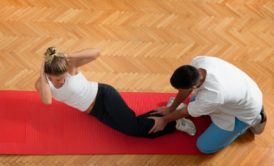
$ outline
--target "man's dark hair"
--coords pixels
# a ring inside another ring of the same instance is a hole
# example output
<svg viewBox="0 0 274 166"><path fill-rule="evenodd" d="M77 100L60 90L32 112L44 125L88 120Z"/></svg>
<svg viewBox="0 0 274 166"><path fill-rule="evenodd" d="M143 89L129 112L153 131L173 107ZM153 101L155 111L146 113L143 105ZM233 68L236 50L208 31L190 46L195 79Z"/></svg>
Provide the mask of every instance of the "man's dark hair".
<svg viewBox="0 0 274 166"><path fill-rule="evenodd" d="M198 69L190 65L184 65L176 69L170 79L170 82L173 87L177 89L188 89L190 88L197 83L200 77Z"/></svg>

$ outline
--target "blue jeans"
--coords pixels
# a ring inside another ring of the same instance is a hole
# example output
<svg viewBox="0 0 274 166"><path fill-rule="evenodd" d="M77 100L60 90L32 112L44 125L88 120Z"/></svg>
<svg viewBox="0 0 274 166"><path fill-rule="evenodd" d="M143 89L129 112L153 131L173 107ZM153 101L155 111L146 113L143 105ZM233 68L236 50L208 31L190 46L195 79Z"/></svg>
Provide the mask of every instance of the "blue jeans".
<svg viewBox="0 0 274 166"><path fill-rule="evenodd" d="M249 125L243 122L236 118L235 119L235 126L233 131L228 131L220 128L213 123L200 135L196 143L196 145L201 152L207 154L213 153L218 151L226 147L231 144L234 140L246 131L249 127ZM192 96L190 100L190 102L194 101L196 96Z"/></svg>
<svg viewBox="0 0 274 166"><path fill-rule="evenodd" d="M201 152L207 154L213 153L218 151L226 147L231 144L234 140L246 131L249 127L249 125L243 122L236 118L235 119L235 126L233 131L228 131L220 128L213 123L200 135L196 143L196 145Z"/></svg>

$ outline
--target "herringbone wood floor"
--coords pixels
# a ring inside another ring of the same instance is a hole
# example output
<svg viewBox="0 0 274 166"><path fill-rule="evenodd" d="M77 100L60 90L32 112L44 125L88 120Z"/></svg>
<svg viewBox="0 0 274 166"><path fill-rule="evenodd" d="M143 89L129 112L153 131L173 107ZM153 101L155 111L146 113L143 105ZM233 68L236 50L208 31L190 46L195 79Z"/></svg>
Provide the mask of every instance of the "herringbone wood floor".
<svg viewBox="0 0 274 166"><path fill-rule="evenodd" d="M120 165L239 165L274 165L274 122L273 117L274 101L274 0L268 0L39 0L0 0L0 89L33 90L33 84L39 74L39 68L42 55L46 48L50 46L55 46L65 51L73 51L89 47L102 48L102 55L96 61L82 68L88 78L100 82L106 82L113 85L122 91L140 91L175 92L169 84L169 78L173 70L180 65L189 63L194 56L203 54L217 56L229 61L240 67L256 80L264 94L264 104L269 120L265 131L261 136L244 135L226 149L214 155L206 156L164 155L68 155L62 156L56 155L40 156L0 155L0 165Z"/></svg>

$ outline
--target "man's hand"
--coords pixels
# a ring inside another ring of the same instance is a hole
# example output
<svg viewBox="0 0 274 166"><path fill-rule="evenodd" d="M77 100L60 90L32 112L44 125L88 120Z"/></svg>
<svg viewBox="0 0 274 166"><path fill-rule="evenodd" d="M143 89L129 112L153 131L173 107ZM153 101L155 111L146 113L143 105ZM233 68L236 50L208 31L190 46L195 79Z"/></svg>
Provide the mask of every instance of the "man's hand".
<svg viewBox="0 0 274 166"><path fill-rule="evenodd" d="M164 129L167 124L167 123L164 119L163 117L149 117L149 118L154 120L154 125L149 132L149 134L151 133L155 133Z"/></svg>
<svg viewBox="0 0 274 166"><path fill-rule="evenodd" d="M170 113L171 112L169 107L163 106L158 108L154 111L156 112L151 113L152 115L155 114L159 114L164 116Z"/></svg>

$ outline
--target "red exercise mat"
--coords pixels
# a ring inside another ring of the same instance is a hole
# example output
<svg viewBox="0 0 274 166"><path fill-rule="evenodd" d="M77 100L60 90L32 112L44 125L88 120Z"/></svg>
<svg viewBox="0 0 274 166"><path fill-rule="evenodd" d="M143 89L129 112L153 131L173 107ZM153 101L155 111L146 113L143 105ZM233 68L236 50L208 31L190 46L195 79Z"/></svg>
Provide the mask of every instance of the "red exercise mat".
<svg viewBox="0 0 274 166"><path fill-rule="evenodd" d="M125 135L106 126L92 116L88 115L56 101L50 106L45 105L40 101L38 93L29 91L0 91L0 154L200 154L195 145L197 138L208 126L210 122L208 117L197 118L193 120L198 130L196 136L193 137L178 131L155 139L139 138ZM138 115L165 104L170 96L174 96L176 94L163 93L121 92L122 96L128 104Z"/></svg>

